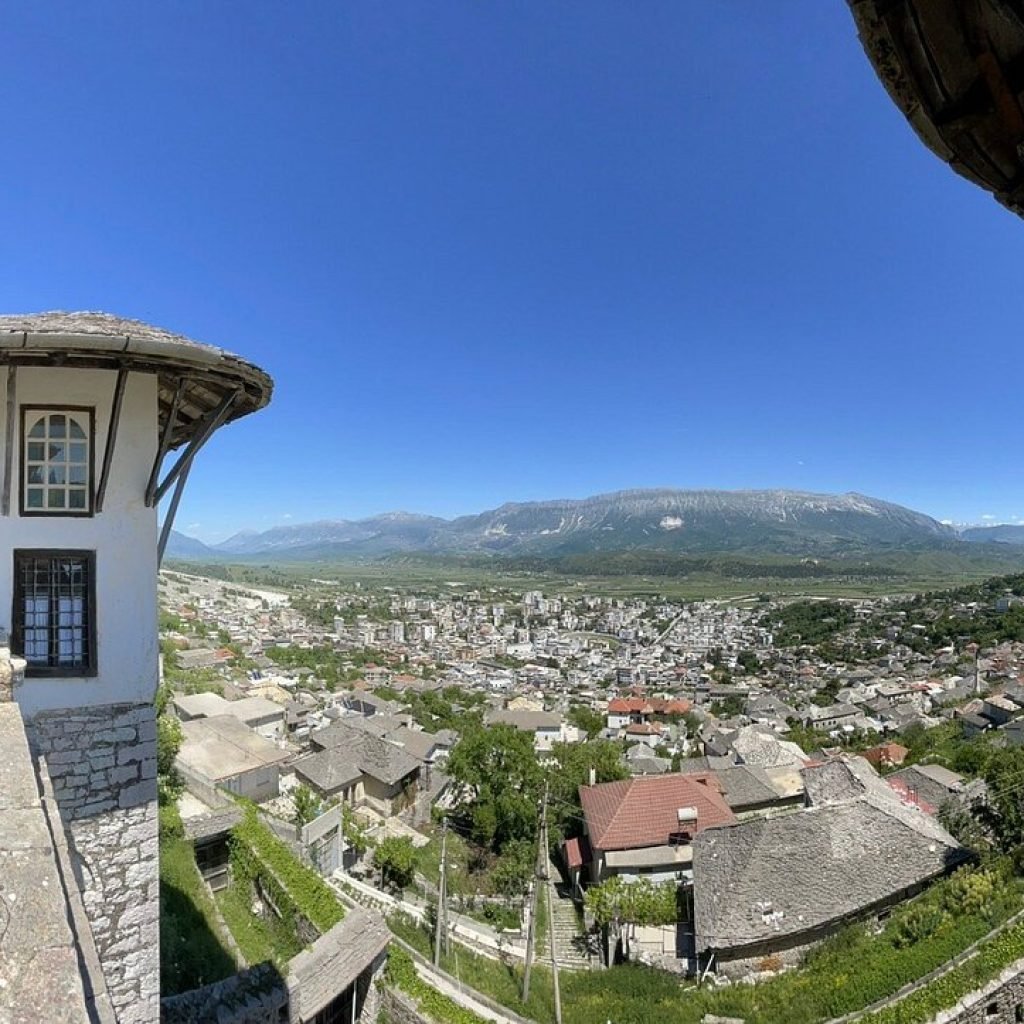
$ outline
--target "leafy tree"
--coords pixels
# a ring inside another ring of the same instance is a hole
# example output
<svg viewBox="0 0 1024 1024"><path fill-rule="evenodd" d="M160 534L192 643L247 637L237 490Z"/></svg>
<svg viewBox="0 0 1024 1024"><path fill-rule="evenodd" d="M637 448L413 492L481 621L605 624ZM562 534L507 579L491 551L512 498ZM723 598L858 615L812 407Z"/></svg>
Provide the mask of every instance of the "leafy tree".
<svg viewBox="0 0 1024 1024"><path fill-rule="evenodd" d="M1017 747L1001 751L999 756L990 758L985 765L983 775L988 787L988 798L983 812L987 823L991 828L1002 850L1011 851L1024 844L1024 752L1024 748Z"/></svg>
<svg viewBox="0 0 1024 1024"><path fill-rule="evenodd" d="M292 798L295 810L293 819L295 824L300 828L317 818L322 810L320 798L305 784L299 784L292 793Z"/></svg>
<svg viewBox="0 0 1024 1024"><path fill-rule="evenodd" d="M578 728L585 733L588 739L593 739L599 735L605 726L605 717L598 712L582 704L574 704L569 710L567 716L569 723Z"/></svg>
<svg viewBox="0 0 1024 1024"><path fill-rule="evenodd" d="M551 751L556 765L550 775L550 798L552 818L559 823L563 835L568 837L580 834L582 813L579 798L579 787L589 784L592 768L596 784L627 779L629 774L621 758L622 748L619 743L607 740L590 740L579 744L555 744Z"/></svg>
<svg viewBox="0 0 1024 1024"><path fill-rule="evenodd" d="M675 923L679 917L678 900L679 896L677 884L671 883L655 884L644 878L633 881L625 881L616 875L599 884L588 889L584 897L586 906L599 927L610 929L615 946L626 925L667 925Z"/></svg>
<svg viewBox="0 0 1024 1024"><path fill-rule="evenodd" d="M537 810L542 778L531 735L506 724L487 727L471 724L453 749L448 760L447 771L460 788L456 813L468 822L474 839L499 853L509 841L534 838L537 827Z"/></svg>
<svg viewBox="0 0 1024 1024"><path fill-rule="evenodd" d="M360 857L373 846L374 842L370 836L366 827L359 822L350 806L342 804L342 831L346 844Z"/></svg>
<svg viewBox="0 0 1024 1024"><path fill-rule="evenodd" d="M417 865L417 854L411 839L407 836L396 837L390 836L379 843L374 854L374 864L381 871L382 883L396 890L403 890L412 883Z"/></svg>
<svg viewBox="0 0 1024 1024"><path fill-rule="evenodd" d="M182 790L182 781L174 763L183 741L182 725L171 713L164 713L157 718L157 751L158 797L161 804L173 803Z"/></svg>
<svg viewBox="0 0 1024 1024"><path fill-rule="evenodd" d="M521 896L527 891L534 868L535 845L525 840L517 840L508 843L501 857L491 873L491 883L497 893L511 899Z"/></svg>

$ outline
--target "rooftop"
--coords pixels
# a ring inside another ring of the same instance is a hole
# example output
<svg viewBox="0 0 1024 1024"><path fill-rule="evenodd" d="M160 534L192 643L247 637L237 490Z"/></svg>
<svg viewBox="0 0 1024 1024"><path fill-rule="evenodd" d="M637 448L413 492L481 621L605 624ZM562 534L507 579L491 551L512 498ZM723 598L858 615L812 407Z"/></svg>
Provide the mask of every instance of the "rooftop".
<svg viewBox="0 0 1024 1024"><path fill-rule="evenodd" d="M695 834L711 826L733 822L735 818L713 778L707 775L667 774L579 787L579 792L591 844L601 850L628 849L669 844L671 836L681 831L677 812L682 808L696 808L698 818L684 827Z"/></svg>
<svg viewBox="0 0 1024 1024"><path fill-rule="evenodd" d="M49 312L0 316L0 364L23 366L51 366L124 369L157 374L158 382L159 422L162 431L178 395L175 424L170 436L171 449L189 441L199 432L205 419L214 413L228 395L238 392L226 419L226 423L258 410L269 404L273 388L272 380L263 370L231 353L188 339L182 335L138 321L99 312Z"/></svg>

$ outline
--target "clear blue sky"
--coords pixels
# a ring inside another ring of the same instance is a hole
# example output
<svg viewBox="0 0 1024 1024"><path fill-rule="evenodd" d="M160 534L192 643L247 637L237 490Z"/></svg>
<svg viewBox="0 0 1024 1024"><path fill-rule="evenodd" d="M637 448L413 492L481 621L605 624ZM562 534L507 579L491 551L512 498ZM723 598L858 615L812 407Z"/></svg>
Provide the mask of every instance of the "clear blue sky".
<svg viewBox="0 0 1024 1024"><path fill-rule="evenodd" d="M953 173L921 145L873 76L844 3L660 2L326 2L10 4L5 11L5 58L0 87L6 143L0 213L6 244L0 310L99 309L140 318L237 351L270 370L278 384L270 409L221 431L199 460L177 526L206 540L283 522L405 509L451 516L521 499L578 496L632 486L777 487L870 493L957 521L1024 517L1021 314L1024 297L1024 224Z"/></svg>

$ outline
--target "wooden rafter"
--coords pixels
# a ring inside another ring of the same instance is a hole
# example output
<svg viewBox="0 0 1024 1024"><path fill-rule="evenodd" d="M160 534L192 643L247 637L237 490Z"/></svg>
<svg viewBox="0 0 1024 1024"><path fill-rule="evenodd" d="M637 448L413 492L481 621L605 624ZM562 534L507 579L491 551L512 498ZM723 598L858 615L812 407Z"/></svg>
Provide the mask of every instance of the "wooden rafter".
<svg viewBox="0 0 1024 1024"><path fill-rule="evenodd" d="M12 364L7 366L6 383L6 415L2 496L0 500L0 514L6 517L10 515L10 505L12 484L13 454L15 439L16 417L16 366Z"/></svg>
<svg viewBox="0 0 1024 1024"><path fill-rule="evenodd" d="M103 459L100 477L95 497L95 512L100 513L102 510L112 464L124 395L128 374L126 369L122 368L118 371L113 394Z"/></svg>
<svg viewBox="0 0 1024 1024"><path fill-rule="evenodd" d="M178 379L170 409L164 425L157 452L151 470L145 494L145 505L152 508L156 503L156 493L161 466L169 450L176 424L179 408L187 383L187 379L183 377Z"/></svg>

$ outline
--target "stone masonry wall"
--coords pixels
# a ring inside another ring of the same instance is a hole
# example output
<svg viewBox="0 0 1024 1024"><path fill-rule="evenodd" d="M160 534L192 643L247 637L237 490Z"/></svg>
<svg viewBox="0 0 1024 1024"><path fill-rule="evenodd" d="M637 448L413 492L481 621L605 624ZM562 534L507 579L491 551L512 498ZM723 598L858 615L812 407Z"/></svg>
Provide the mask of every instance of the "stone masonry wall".
<svg viewBox="0 0 1024 1024"><path fill-rule="evenodd" d="M938 1014L934 1019L934 1024L1020 1024L1024 1019L1024 958L1010 965L996 978L987 985L966 996L953 1007Z"/></svg>
<svg viewBox="0 0 1024 1024"><path fill-rule="evenodd" d="M118 1024L155 1024L159 1019L159 887L155 709L150 705L121 704L38 713L29 724L33 746L46 762L69 841L74 869Z"/></svg>

